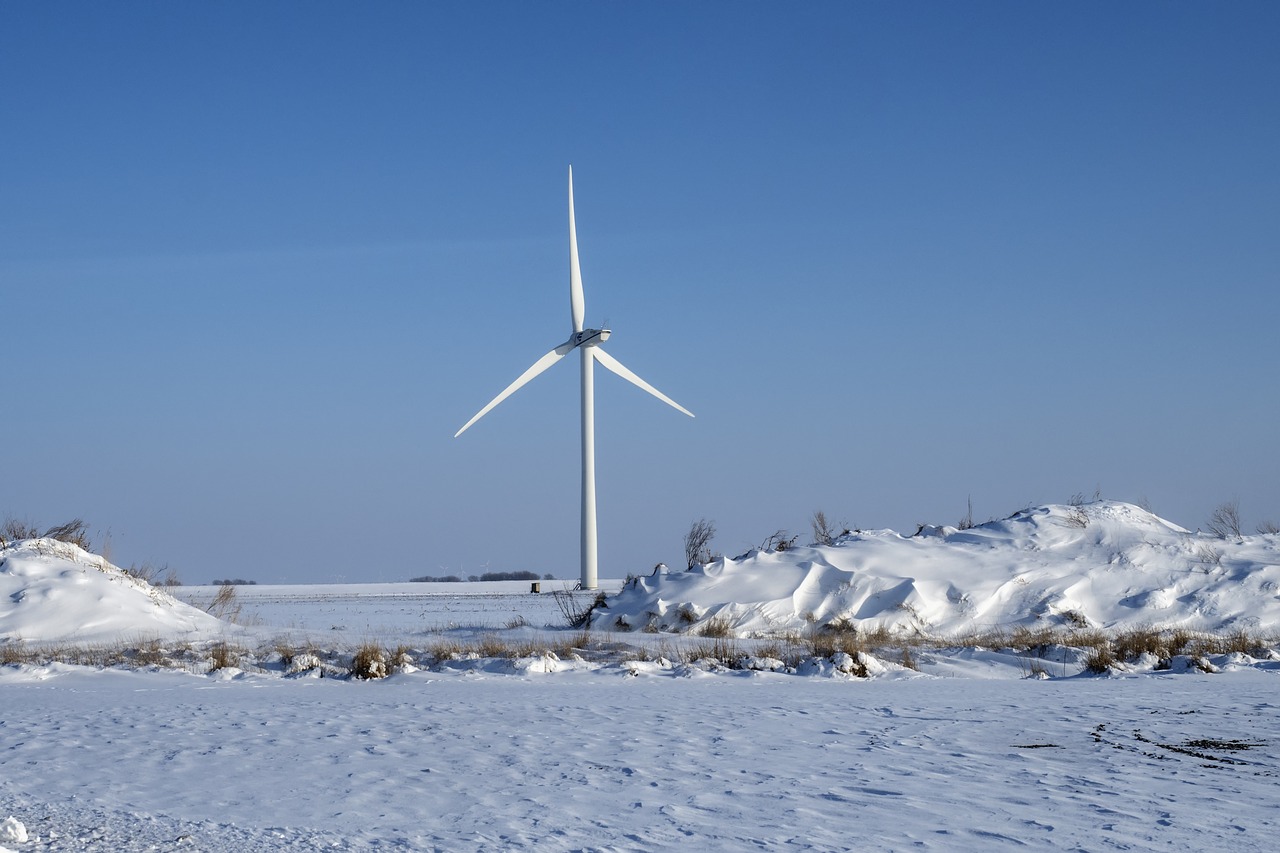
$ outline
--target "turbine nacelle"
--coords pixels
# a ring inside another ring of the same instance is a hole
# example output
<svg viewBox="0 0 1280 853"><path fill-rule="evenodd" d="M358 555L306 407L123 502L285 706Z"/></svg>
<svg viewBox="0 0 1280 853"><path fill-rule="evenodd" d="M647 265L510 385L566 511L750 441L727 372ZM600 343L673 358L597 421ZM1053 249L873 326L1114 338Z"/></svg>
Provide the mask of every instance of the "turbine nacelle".
<svg viewBox="0 0 1280 853"><path fill-rule="evenodd" d="M570 344L574 347L587 347L596 346L608 340L611 334L611 330L605 329L586 329L574 333L566 343Z"/></svg>

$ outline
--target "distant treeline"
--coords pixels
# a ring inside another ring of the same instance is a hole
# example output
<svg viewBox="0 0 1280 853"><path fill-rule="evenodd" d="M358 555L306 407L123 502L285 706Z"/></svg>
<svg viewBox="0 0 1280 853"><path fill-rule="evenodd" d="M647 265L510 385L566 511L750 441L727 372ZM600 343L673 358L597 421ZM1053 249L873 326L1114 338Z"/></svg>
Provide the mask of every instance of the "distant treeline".
<svg viewBox="0 0 1280 853"><path fill-rule="evenodd" d="M229 585L255 585L259 582L255 580L249 580L237 578L233 579L214 579L211 584L220 586Z"/></svg>
<svg viewBox="0 0 1280 853"><path fill-rule="evenodd" d="M433 576L424 576L411 578L409 582L449 583L464 582L521 581L554 580L554 576L548 573L540 577L536 573L528 571L516 571L514 572L490 572L479 575L471 575L464 579L457 575Z"/></svg>

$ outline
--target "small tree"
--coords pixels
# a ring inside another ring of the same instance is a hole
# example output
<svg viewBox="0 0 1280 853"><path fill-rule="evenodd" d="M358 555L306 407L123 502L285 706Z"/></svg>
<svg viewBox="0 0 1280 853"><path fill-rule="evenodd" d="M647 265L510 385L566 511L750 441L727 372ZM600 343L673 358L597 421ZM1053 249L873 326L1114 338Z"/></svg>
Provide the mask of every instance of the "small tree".
<svg viewBox="0 0 1280 853"><path fill-rule="evenodd" d="M1268 520L1260 523L1256 528L1258 533L1266 535L1280 533L1280 526L1278 526L1273 522Z"/></svg>
<svg viewBox="0 0 1280 853"><path fill-rule="evenodd" d="M712 558L709 544L715 534L714 523L703 518L692 523L684 538L684 545L687 569L691 569L695 566L711 562Z"/></svg>
<svg viewBox="0 0 1280 853"><path fill-rule="evenodd" d="M1225 539L1230 537L1241 538L1241 527L1239 515L1239 504L1236 499L1222 504L1214 510L1207 525L1210 532L1218 538Z"/></svg>

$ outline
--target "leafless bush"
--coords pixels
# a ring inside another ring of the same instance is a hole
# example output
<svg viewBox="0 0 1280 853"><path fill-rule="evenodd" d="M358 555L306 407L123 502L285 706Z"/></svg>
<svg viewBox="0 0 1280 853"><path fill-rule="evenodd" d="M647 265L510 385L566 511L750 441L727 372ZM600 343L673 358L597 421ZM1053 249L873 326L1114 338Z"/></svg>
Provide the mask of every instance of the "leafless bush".
<svg viewBox="0 0 1280 853"><path fill-rule="evenodd" d="M236 623L241 611L241 606L239 602L235 585L231 584L222 584L214 598L206 609L207 612L217 618Z"/></svg>
<svg viewBox="0 0 1280 853"><path fill-rule="evenodd" d="M1241 538L1241 525L1239 515L1239 505L1237 499L1220 505L1213 511L1207 524L1208 531L1219 539L1236 538Z"/></svg>
<svg viewBox="0 0 1280 853"><path fill-rule="evenodd" d="M835 539L835 535L822 509L814 511L811 521L815 544L822 546L830 546Z"/></svg>
<svg viewBox="0 0 1280 853"><path fill-rule="evenodd" d="M1268 535L1280 533L1280 527L1270 520L1266 520L1259 524L1256 529L1259 534Z"/></svg>
<svg viewBox="0 0 1280 853"><path fill-rule="evenodd" d="M552 595L564 618L568 627L577 629L588 627L592 614L596 609L606 607L606 593L601 591L588 601L585 596L580 596L569 590L553 590Z"/></svg>
<svg viewBox="0 0 1280 853"><path fill-rule="evenodd" d="M27 539L38 538L40 534L38 528L26 521L9 516L0 527L0 545L6 545L10 543Z"/></svg>
<svg viewBox="0 0 1280 853"><path fill-rule="evenodd" d="M967 500L967 511L965 516L961 518L957 524L958 530L967 530L974 527L971 495Z"/></svg>
<svg viewBox="0 0 1280 853"><path fill-rule="evenodd" d="M690 569L697 565L707 564L713 560L709 545L715 534L715 528L714 523L703 518L692 523L684 538L684 546L687 568Z"/></svg>
<svg viewBox="0 0 1280 853"><path fill-rule="evenodd" d="M779 552L783 552L792 548L798 536L794 535L788 537L788 532L784 529L779 529L765 539L761 545L759 550L767 552L774 551Z"/></svg>
<svg viewBox="0 0 1280 853"><path fill-rule="evenodd" d="M50 528L43 533L44 537L76 545L85 550L90 550L91 544L88 532L88 526L85 521L79 518L75 518L70 521Z"/></svg>
<svg viewBox="0 0 1280 853"><path fill-rule="evenodd" d="M1200 543L1194 548L1193 557L1196 561L1208 566L1216 566L1221 564L1222 556L1222 552L1208 543Z"/></svg>

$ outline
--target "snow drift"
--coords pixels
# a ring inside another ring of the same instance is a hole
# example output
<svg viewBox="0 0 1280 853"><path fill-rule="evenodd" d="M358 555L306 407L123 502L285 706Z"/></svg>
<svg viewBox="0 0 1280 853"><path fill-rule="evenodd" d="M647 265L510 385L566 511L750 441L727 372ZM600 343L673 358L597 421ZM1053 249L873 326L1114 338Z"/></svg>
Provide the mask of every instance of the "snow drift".
<svg viewBox="0 0 1280 853"><path fill-rule="evenodd" d="M908 538L890 530L849 533L830 546L797 547L783 552L753 551L681 572L664 572L633 580L593 618L594 628L688 630L715 618L740 636L792 631L839 621L944 636L1018 625L1081 627L1182 627L1201 631L1273 630L1280 626L1280 536L1272 534L1226 539L1190 532L1136 506L1122 502L1098 501L1080 506L1051 505L1025 509L1008 518L969 528L925 527Z"/></svg>
<svg viewBox="0 0 1280 853"><path fill-rule="evenodd" d="M105 643L156 638L204 638L217 635L227 627L219 620L130 575L99 556L93 555L73 544L45 538L17 541L0 550L0 641Z"/></svg>

